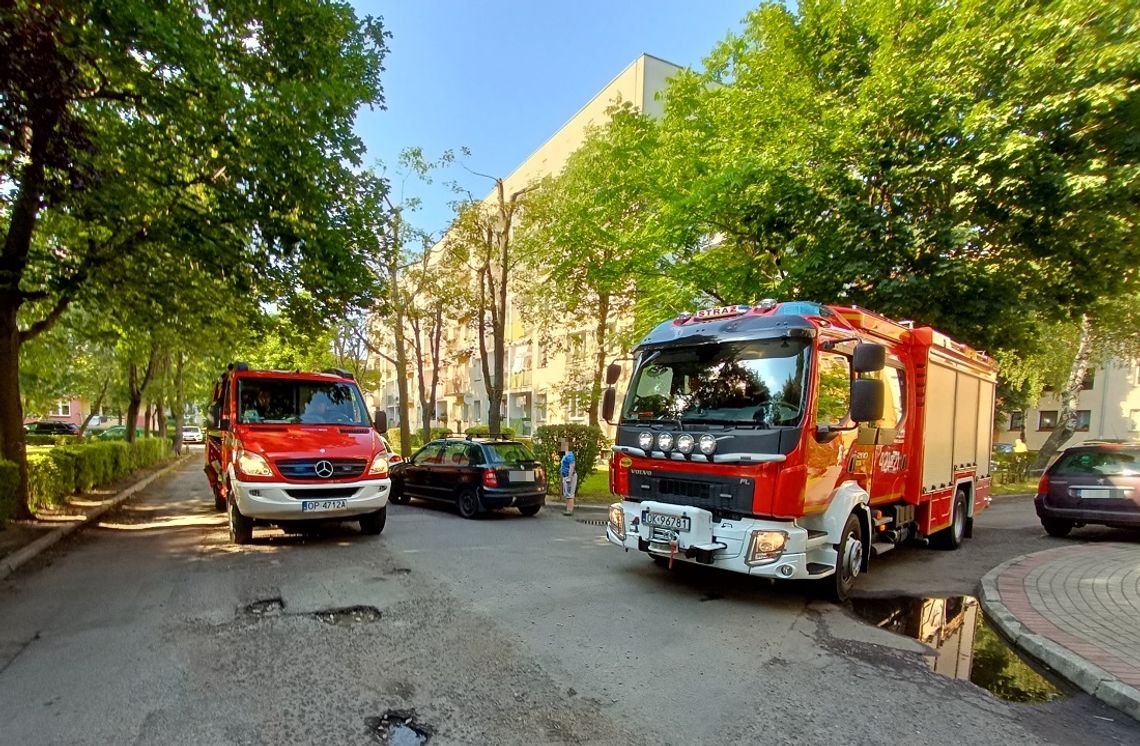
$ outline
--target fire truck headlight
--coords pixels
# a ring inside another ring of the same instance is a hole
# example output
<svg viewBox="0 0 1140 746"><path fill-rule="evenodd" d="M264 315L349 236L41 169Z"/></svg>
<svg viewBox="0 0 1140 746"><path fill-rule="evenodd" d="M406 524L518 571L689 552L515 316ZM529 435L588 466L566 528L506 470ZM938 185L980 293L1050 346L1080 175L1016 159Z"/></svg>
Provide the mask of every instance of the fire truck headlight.
<svg viewBox="0 0 1140 746"><path fill-rule="evenodd" d="M638 434L638 444L641 449L648 452L653 447L653 434L648 431L643 431Z"/></svg>
<svg viewBox="0 0 1140 746"><path fill-rule="evenodd" d="M242 450L237 462L238 469L244 474L248 476L261 476L266 477L273 476L273 472L264 457L256 453Z"/></svg>
<svg viewBox="0 0 1140 746"><path fill-rule="evenodd" d="M746 565L759 565L769 563L779 559L787 542L788 534L783 531L753 531Z"/></svg>
<svg viewBox="0 0 1140 746"><path fill-rule="evenodd" d="M619 504L610 505L609 514L609 527L620 540L624 541L626 537L624 518L624 512Z"/></svg>
<svg viewBox="0 0 1140 746"><path fill-rule="evenodd" d="M693 436L689 434L682 434L677 439L677 449L682 453L687 455L692 453L695 442L695 440Z"/></svg>
<svg viewBox="0 0 1140 746"><path fill-rule="evenodd" d="M672 433L664 432L657 435L657 443L659 450L667 452L671 450L674 444L674 437Z"/></svg>
<svg viewBox="0 0 1140 746"><path fill-rule="evenodd" d="M717 443L716 438L710 434L703 434L699 440L699 447L702 453L707 456L712 456L716 449Z"/></svg>

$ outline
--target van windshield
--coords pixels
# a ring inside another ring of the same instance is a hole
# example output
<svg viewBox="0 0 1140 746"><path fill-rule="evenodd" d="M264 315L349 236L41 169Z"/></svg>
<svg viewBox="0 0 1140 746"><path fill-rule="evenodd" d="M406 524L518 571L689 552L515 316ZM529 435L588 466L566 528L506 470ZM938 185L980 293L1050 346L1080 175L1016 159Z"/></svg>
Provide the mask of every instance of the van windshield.
<svg viewBox="0 0 1140 746"><path fill-rule="evenodd" d="M685 423L748 425L762 427L798 425L802 421L805 380L810 354L809 344L806 340L768 339L735 343L712 344L650 352L638 368L631 381L624 411L625 420L650 421L661 420Z"/></svg>
<svg viewBox="0 0 1140 746"><path fill-rule="evenodd" d="M238 380L238 418L241 423L258 424L345 424L366 426L370 424L365 403L356 385L342 383L296 379L251 378Z"/></svg>

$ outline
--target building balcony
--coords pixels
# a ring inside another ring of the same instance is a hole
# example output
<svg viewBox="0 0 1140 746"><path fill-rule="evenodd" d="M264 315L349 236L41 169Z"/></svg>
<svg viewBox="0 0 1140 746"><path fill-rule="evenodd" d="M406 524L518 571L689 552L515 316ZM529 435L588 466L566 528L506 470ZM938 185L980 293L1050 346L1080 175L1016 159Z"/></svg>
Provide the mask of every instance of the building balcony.
<svg viewBox="0 0 1140 746"><path fill-rule="evenodd" d="M512 373L508 375L506 389L508 390L527 389L532 386L533 375L531 370L526 370L516 373Z"/></svg>

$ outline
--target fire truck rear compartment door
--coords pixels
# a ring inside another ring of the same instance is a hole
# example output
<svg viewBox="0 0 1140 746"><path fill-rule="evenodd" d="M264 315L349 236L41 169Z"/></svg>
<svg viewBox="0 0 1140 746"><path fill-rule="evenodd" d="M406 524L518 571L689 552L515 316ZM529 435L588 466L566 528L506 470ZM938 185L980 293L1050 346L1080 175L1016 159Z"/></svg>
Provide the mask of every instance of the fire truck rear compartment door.
<svg viewBox="0 0 1140 746"><path fill-rule="evenodd" d="M936 488L947 484L952 477L956 405L958 376L953 369L939 365L931 355L928 373L925 403L926 407L923 444L923 470L922 485L924 489Z"/></svg>

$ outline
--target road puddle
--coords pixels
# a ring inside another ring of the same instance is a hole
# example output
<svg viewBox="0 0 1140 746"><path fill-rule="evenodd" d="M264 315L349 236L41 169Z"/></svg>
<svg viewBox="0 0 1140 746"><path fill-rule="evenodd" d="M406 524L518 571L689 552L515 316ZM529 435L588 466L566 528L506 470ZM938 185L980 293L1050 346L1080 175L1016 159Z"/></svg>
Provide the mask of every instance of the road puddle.
<svg viewBox="0 0 1140 746"><path fill-rule="evenodd" d="M366 723L370 731L379 743L388 744L392 746L416 746L427 743L432 733L426 726L417 722L415 710L390 710L382 716L367 718Z"/></svg>
<svg viewBox="0 0 1140 746"><path fill-rule="evenodd" d="M918 640L936 651L926 659L933 672L953 678L968 680L1006 701L1021 703L1049 702L1067 695L1022 659L985 619L976 598L969 596L942 597L903 597L852 599L853 610L859 617L876 626Z"/></svg>
<svg viewBox="0 0 1140 746"><path fill-rule="evenodd" d="M348 627L375 622L381 620L382 612L373 606L360 605L329 610L313 613L316 618L328 624Z"/></svg>

